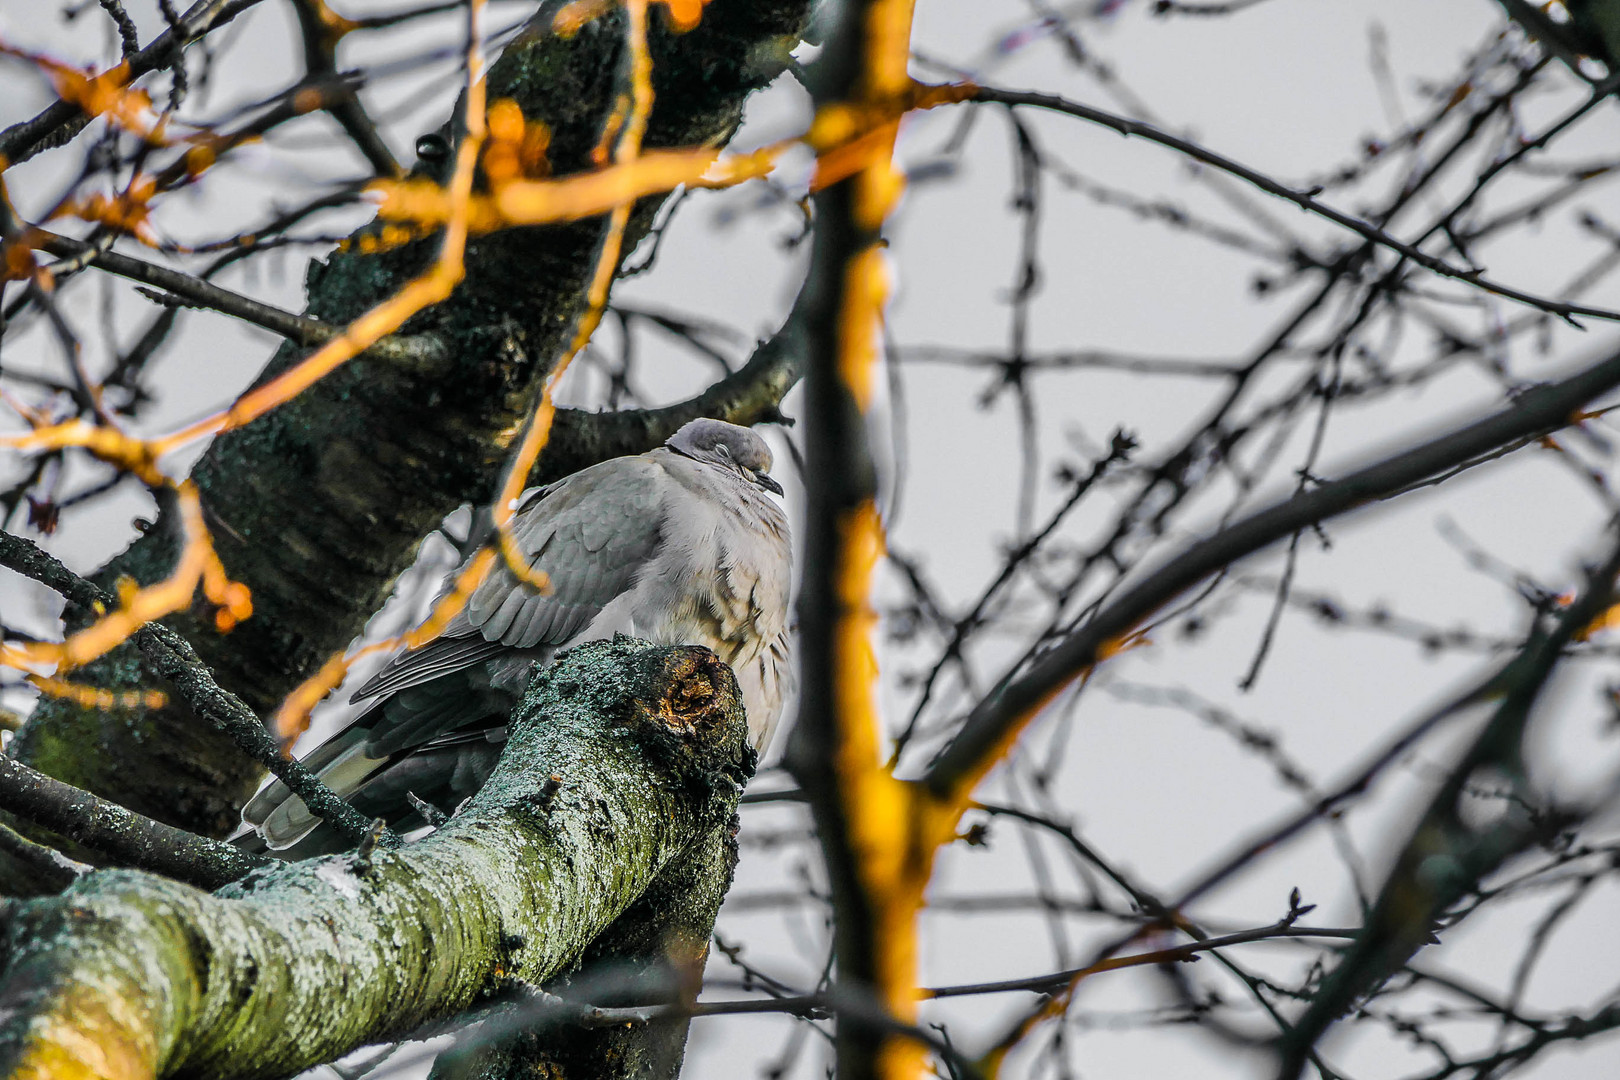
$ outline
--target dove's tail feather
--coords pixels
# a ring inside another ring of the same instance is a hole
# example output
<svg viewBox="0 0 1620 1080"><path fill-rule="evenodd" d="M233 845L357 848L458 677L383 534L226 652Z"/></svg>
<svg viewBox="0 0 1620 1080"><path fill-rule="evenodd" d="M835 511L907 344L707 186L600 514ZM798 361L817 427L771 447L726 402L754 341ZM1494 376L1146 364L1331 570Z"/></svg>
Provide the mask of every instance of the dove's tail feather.
<svg viewBox="0 0 1620 1080"><path fill-rule="evenodd" d="M347 800L389 763L389 755L377 756L367 753L366 743L369 732L361 727L352 727L317 748L303 763L336 795ZM243 809L243 821L253 827L269 851L279 852L299 842L322 824L322 819L314 814L282 781L276 780L256 794Z"/></svg>
<svg viewBox="0 0 1620 1080"><path fill-rule="evenodd" d="M483 705L464 677L452 675L388 698L305 757L302 763L339 797L370 818L381 818L394 828L424 824L419 807L423 802L447 814L481 786L495 766L505 740L504 718L511 704L496 709ZM245 849L292 860L347 850L352 845L331 829L278 779L257 793L243 809L244 830L231 840ZM375 727L381 723L391 735L403 720L413 723L423 741L407 750L378 744Z"/></svg>

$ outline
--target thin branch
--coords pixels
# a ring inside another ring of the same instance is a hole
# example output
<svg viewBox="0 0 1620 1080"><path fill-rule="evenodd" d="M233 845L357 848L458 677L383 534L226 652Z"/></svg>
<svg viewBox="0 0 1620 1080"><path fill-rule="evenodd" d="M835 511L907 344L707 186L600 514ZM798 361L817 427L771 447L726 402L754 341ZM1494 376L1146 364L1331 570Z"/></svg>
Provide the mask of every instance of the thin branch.
<svg viewBox="0 0 1620 1080"><path fill-rule="evenodd" d="M1173 947L1119 957L1108 957L1085 967L1015 979L938 987L924 991L927 998L942 998L1022 991L1041 993L1054 992L1089 975L1126 968L1173 963L1189 959L1201 953L1239 944L1290 938L1354 939L1361 931L1356 928L1326 928L1296 927L1284 921L1273 925L1194 941Z"/></svg>
<svg viewBox="0 0 1620 1080"><path fill-rule="evenodd" d="M926 782L935 792L945 792L982 769L986 758L1055 692L1097 662L1110 644L1123 638L1164 605L1211 574L1303 528L1381 500L1427 478L1506 443L1555 431L1570 424L1575 413L1592 399L1620 385L1619 352L1565 380L1529 390L1505 409L1484 419L1363 468L1244 518L1180 553L1097 612L1091 621L1048 650L1023 675L1006 679L972 710L959 732L926 773Z"/></svg>
<svg viewBox="0 0 1620 1080"><path fill-rule="evenodd" d="M1315 1043L1363 995L1396 972L1434 938L1442 914L1512 856L1570 826L1585 814L1555 806L1518 805L1499 822L1475 827L1460 817L1459 805L1472 778L1485 769L1514 780L1514 798L1525 800L1523 746L1534 706L1564 656L1564 648L1614 604L1614 583L1620 572L1620 523L1610 522L1612 548L1603 566L1590 572L1583 593L1563 609L1551 630L1536 630L1521 653L1495 679L1499 704L1448 772L1442 785L1412 828L1363 932L1322 984L1303 1016L1281 1042L1277 1080L1295 1080Z"/></svg>
<svg viewBox="0 0 1620 1080"><path fill-rule="evenodd" d="M274 861L227 844L158 822L38 772L0 754L0 809L42 826L128 866L150 871L206 889L215 889Z"/></svg>
<svg viewBox="0 0 1620 1080"><path fill-rule="evenodd" d="M139 43L137 27L119 0L98 0L99 4L113 21L119 33L122 56L127 59L139 52Z"/></svg>
<svg viewBox="0 0 1620 1080"><path fill-rule="evenodd" d="M1459 267L1418 249L1371 223L1322 203L1311 192L1295 190L1260 172L1192 142L1147 124L1049 94L979 87L970 100L1043 108L1104 126L1130 137L1137 137L1153 142L1233 175L1274 196L1290 201L1303 209L1353 232L1370 242L1393 251L1432 272L1555 315L1578 327L1575 316L1620 321L1620 312L1565 303L1526 293L1486 278L1480 269Z"/></svg>
<svg viewBox="0 0 1620 1080"><path fill-rule="evenodd" d="M146 623L131 638L154 672L171 683L192 712L228 735L238 747L284 782L308 807L351 842L358 844L372 833L373 821L342 800L300 762L283 755L281 745L260 720L237 696L219 686L213 675L184 638L162 623ZM80 577L31 542L9 533L0 532L0 564L42 583L84 610L113 609L117 600L90 581ZM384 843L398 844L398 838L387 831Z"/></svg>
<svg viewBox="0 0 1620 1080"><path fill-rule="evenodd" d="M178 35L171 28L124 61L127 66L127 81L132 83L143 75L170 66L186 46L258 4L261 0L200 0L181 16L180 23L183 33ZM42 151L64 144L86 126L91 118L76 104L59 99L32 118L0 131L0 157L12 165L26 161Z"/></svg>
<svg viewBox="0 0 1620 1080"><path fill-rule="evenodd" d="M1259 5L1266 0L1223 0L1219 2L1196 3L1185 0L1156 0L1152 11L1153 15L1223 16L1234 14Z"/></svg>
<svg viewBox="0 0 1620 1080"><path fill-rule="evenodd" d="M803 376L806 346L804 337L803 312L805 292L778 332L759 344L747 362L735 372L715 382L692 398L659 408L598 412L580 409L557 409L552 437L530 475L529 484L549 482L608 458L644 452L660 444L689 420L709 416L744 426L770 422L789 423L779 410L781 400Z"/></svg>
<svg viewBox="0 0 1620 1080"><path fill-rule="evenodd" d="M39 245L40 249L62 258L77 258L88 255L88 265L158 288L187 302L188 306L200 307L229 315L277 334L304 347L318 346L343 335L344 328L268 305L194 276L111 251L95 252L87 242L42 232L45 238ZM432 368L442 364L446 359L441 341L431 334L383 337L366 351L372 356Z"/></svg>
<svg viewBox="0 0 1620 1080"><path fill-rule="evenodd" d="M396 177L402 175L403 170L358 96L358 88L344 84L339 93L324 102L324 108L341 126L379 177ZM330 11L322 0L292 0L303 40L306 74L309 81L318 82L337 78L336 53L338 44L350 28L332 24Z"/></svg>

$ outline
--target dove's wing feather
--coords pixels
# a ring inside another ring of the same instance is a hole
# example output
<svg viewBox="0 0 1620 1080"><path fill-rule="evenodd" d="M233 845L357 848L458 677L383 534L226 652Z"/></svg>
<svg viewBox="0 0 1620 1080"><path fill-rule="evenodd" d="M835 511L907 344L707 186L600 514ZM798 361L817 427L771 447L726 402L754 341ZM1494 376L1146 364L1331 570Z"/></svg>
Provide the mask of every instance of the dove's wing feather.
<svg viewBox="0 0 1620 1080"><path fill-rule="evenodd" d="M386 696L481 663L510 650L565 645L613 599L633 585L637 573L657 553L662 502L667 484L661 471L638 457L607 461L529 495L514 520L511 531L519 551L530 560L530 569L545 574L548 588L543 592L522 581L500 560L438 639L395 657L352 695L351 700Z"/></svg>
<svg viewBox="0 0 1620 1080"><path fill-rule="evenodd" d="M583 471L553 487L514 521L513 532L518 548L530 561L530 568L545 575L548 587L542 592L522 582L502 562L474 592L465 611L468 630L514 649L564 644L585 628L611 600L632 587L640 571L657 555L665 497L671 487L662 469L642 456L614 459Z"/></svg>
<svg viewBox="0 0 1620 1080"><path fill-rule="evenodd" d="M502 643L488 641L479 636L450 637L447 633L414 650L395 657L349 697L351 702L390 695L408 687L422 684L488 659L504 651Z"/></svg>

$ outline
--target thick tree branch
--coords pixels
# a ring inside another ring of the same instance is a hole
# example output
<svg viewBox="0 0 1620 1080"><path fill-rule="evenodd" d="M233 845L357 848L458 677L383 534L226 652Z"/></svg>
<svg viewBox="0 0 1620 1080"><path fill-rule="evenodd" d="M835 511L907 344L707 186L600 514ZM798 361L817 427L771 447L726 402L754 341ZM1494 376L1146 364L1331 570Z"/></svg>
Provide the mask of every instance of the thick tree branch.
<svg viewBox="0 0 1620 1080"><path fill-rule="evenodd" d="M271 864L272 860L225 843L178 829L130 811L0 756L0 810L48 829L104 857L109 864L149 871L200 888L213 889L235 880L254 869Z"/></svg>
<svg viewBox="0 0 1620 1080"><path fill-rule="evenodd" d="M551 439L530 478L533 484L544 484L611 457L640 453L660 445L686 422L697 417L714 417L745 426L780 420L779 403L802 377L806 344L801 302L775 335L759 343L747 363L688 400L659 408L595 412L573 409L558 410Z"/></svg>
<svg viewBox="0 0 1620 1080"><path fill-rule="evenodd" d="M662 872L650 888L593 943L575 972L543 989L513 985L510 1000L490 1009L458 1038L456 1048L441 1056L434 1069L434 1080L476 1076L486 1080L543 1076L582 1077L633 1077L639 1080L674 1080L680 1074L693 999L701 982L716 916L730 886L737 859L735 818L725 829L714 829Z"/></svg>
<svg viewBox="0 0 1620 1080"><path fill-rule="evenodd" d="M593 939L642 896L660 874L728 829L753 762L734 676L708 649L653 647L623 639L582 645L536 679L517 715L508 747L487 786L446 827L405 848L313 860L258 872L214 896L149 875L120 871L92 873L60 897L17 904L5 911L5 966L0 976L0 1070L13 1077L210 1075L225 1080L288 1074L462 1010L512 977L539 984L573 969Z"/></svg>

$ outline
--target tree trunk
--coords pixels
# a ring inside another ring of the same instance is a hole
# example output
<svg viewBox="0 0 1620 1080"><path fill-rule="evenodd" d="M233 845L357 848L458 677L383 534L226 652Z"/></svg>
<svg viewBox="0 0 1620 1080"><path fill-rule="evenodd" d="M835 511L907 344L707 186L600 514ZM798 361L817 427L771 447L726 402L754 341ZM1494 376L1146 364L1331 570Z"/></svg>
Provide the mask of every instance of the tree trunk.
<svg viewBox="0 0 1620 1080"><path fill-rule="evenodd" d="M699 965L734 857L732 834L737 797L754 764L733 674L710 651L696 647L660 648L621 639L576 648L536 680L515 717L511 741L488 785L442 829L403 848L330 857L258 871L212 895L161 877L130 871L97 871L56 897L15 903L4 913L4 965L0 974L0 1070L14 1077L149 1077L182 1074L230 1078L284 1075L460 1012L518 980L536 984L578 970L583 960L629 959L637 971L647 955L672 954L678 966ZM574 1075L674 1075L685 1025L664 1020L637 1031L580 1034L560 1044ZM626 1051L657 1066L623 1072Z"/></svg>

